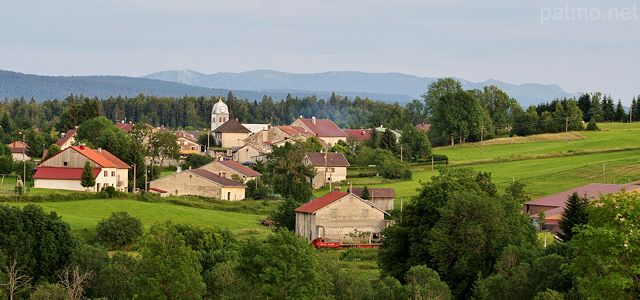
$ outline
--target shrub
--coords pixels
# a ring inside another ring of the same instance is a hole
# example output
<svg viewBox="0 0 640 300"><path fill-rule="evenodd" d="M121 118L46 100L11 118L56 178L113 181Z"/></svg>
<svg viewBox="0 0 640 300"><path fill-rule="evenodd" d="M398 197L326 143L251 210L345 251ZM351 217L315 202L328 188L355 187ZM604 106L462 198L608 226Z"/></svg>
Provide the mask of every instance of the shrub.
<svg viewBox="0 0 640 300"><path fill-rule="evenodd" d="M124 211L119 212L112 212L111 216L98 222L96 229L97 236L95 241L111 249L120 249L124 246L133 242L143 234L143 226L140 220L130 215Z"/></svg>

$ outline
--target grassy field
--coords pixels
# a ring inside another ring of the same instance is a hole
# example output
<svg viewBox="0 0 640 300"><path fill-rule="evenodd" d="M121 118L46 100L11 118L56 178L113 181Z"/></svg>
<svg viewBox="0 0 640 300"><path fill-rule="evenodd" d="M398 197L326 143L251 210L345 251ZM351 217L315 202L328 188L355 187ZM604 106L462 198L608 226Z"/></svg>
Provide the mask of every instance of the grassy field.
<svg viewBox="0 0 640 300"><path fill-rule="evenodd" d="M497 141L491 141L494 145L482 145L483 154L480 158L480 143L475 143L434 149L434 153L448 155L451 164L443 167L450 168L461 166L468 166L480 171L491 172L494 183L502 190L514 179L526 183L526 191L533 199L552 194L589 183L624 183L640 180L640 123L633 123L631 131L628 124L614 123L598 124L603 131L591 132L576 132L536 136ZM409 181L390 181L380 177L370 178L347 178L353 186L386 187L394 187L399 201L407 201L421 187L420 182L426 182L439 171L426 170L413 171L413 179ZM329 189L320 191L315 195L321 195ZM341 190L346 191L347 187L343 186ZM398 209L400 204L396 203Z"/></svg>
<svg viewBox="0 0 640 300"><path fill-rule="evenodd" d="M209 225L228 230L239 234L248 233L255 234L266 233L270 230L259 223L256 219L264 219L266 216L212 210L189 207L166 203L149 203L132 200L114 199L91 200L47 203L36 203L48 211L54 211L60 215L64 221L70 224L73 230L94 230L100 219L108 217L114 211L126 211L133 216L139 218L143 223L147 227L161 221L170 220L175 223L181 223ZM23 206L29 203L7 203L11 205Z"/></svg>

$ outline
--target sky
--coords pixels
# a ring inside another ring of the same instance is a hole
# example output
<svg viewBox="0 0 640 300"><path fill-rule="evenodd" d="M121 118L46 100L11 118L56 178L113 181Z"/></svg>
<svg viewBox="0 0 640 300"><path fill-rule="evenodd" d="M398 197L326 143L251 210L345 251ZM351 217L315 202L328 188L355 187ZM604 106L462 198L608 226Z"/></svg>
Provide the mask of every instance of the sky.
<svg viewBox="0 0 640 300"><path fill-rule="evenodd" d="M268 1L166 0L55 0L11 0L0 3L0 69L30 74L63 76L86 75L118 75L138 77L160 71L188 69L206 74L264 69L297 73L316 73L332 71L356 71L378 73L395 72L425 77L456 77L475 82L493 79L516 84L529 83L558 84L567 92L602 92L628 106L634 96L640 95L639 80L633 74L640 73L640 2L627 0L603 1L526 0L462 1L399 0L393 1L366 0L272 0Z"/></svg>

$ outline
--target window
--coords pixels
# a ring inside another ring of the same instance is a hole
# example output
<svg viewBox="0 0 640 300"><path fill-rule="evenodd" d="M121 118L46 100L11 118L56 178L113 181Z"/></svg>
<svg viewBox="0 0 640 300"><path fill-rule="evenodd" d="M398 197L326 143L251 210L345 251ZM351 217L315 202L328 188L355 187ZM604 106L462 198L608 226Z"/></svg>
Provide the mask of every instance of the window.
<svg viewBox="0 0 640 300"><path fill-rule="evenodd" d="M333 167L329 167L325 170L328 170L325 172L329 173L333 173L335 172L335 168Z"/></svg>
<svg viewBox="0 0 640 300"><path fill-rule="evenodd" d="M113 176L114 178L116 174L115 173L117 172L113 171L111 173L112 178Z"/></svg>
<svg viewBox="0 0 640 300"><path fill-rule="evenodd" d="M66 166L64 167L68 166L68 162L64 161L66 162L63 162L63 166Z"/></svg>
<svg viewBox="0 0 640 300"><path fill-rule="evenodd" d="M337 209L331 209L330 213L330 217L333 218L337 218L338 213Z"/></svg>
<svg viewBox="0 0 640 300"><path fill-rule="evenodd" d="M108 177L108 171L104 171L104 177Z"/></svg>

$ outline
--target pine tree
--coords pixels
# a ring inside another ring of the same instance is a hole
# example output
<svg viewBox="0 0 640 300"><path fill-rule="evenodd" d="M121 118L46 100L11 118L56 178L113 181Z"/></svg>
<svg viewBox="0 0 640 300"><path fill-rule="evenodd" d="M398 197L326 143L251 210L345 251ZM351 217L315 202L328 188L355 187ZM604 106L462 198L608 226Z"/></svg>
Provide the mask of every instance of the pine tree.
<svg viewBox="0 0 640 300"><path fill-rule="evenodd" d="M576 233L573 231L576 226L580 225L587 224L588 220L587 209L587 205L589 201L586 196L580 197L576 191L570 196L569 196L566 203L566 207L562 219L558 223L559 227L563 231L557 235L565 242L569 241Z"/></svg>
<svg viewBox="0 0 640 300"><path fill-rule="evenodd" d="M93 187L96 183L93 173L93 171L90 162L87 160L85 163L81 177L81 186L82 186L88 189L89 187Z"/></svg>
<svg viewBox="0 0 640 300"><path fill-rule="evenodd" d="M362 193L362 197L361 198L366 200L370 200L370 193L368 188L366 187L368 186L364 186Z"/></svg>

